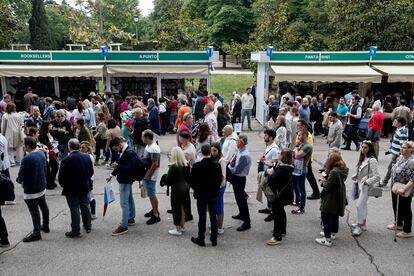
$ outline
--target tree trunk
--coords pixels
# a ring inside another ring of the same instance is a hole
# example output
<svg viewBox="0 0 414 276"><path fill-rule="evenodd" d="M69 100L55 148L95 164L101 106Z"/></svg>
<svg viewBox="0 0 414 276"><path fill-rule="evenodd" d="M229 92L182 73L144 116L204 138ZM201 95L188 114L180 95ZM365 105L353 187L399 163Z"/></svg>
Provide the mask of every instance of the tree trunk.
<svg viewBox="0 0 414 276"><path fill-rule="evenodd" d="M223 52L223 58L222 67L225 68L226 68L226 54L227 53Z"/></svg>

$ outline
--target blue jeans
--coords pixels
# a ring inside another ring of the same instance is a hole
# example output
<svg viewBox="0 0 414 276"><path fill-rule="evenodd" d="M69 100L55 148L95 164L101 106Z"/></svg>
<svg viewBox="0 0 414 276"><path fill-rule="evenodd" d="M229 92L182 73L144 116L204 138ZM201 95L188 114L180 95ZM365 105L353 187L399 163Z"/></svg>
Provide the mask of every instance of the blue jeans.
<svg viewBox="0 0 414 276"><path fill-rule="evenodd" d="M170 127L173 128L174 128L177 117L177 113L172 113L174 114L170 114Z"/></svg>
<svg viewBox="0 0 414 276"><path fill-rule="evenodd" d="M241 112L241 118L242 128L243 130L244 120L247 115L248 128L250 129L251 127L251 123L252 109L242 109Z"/></svg>
<svg viewBox="0 0 414 276"><path fill-rule="evenodd" d="M123 184L119 183L120 199L120 203L122 211L122 219L121 226L124 228L128 228L128 220L130 219L134 219L135 217L135 206L132 191L132 183L128 184Z"/></svg>
<svg viewBox="0 0 414 276"><path fill-rule="evenodd" d="M64 159L68 154L67 150L68 151L67 147L68 149L68 145L66 144L62 145L58 145L58 149L61 155L61 159Z"/></svg>
<svg viewBox="0 0 414 276"><path fill-rule="evenodd" d="M295 196L295 201L301 210L303 210L305 209L306 199L306 191L305 187L306 173L303 174L299 176L297 176L293 175L293 185Z"/></svg>

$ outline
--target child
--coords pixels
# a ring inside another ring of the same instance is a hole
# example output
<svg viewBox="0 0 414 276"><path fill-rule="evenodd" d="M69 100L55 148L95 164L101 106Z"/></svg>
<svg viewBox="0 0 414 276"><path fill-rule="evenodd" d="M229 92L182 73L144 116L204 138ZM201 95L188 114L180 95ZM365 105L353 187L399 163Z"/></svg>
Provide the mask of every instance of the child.
<svg viewBox="0 0 414 276"><path fill-rule="evenodd" d="M90 203L91 215L92 220L93 220L97 219L96 212L96 201L94 198L92 189L93 189L94 174L91 178L91 190L88 194L88 198ZM94 157L92 153L92 147L90 143L86 141L82 141L80 147L80 151L89 155L91 159L92 165L94 162Z"/></svg>

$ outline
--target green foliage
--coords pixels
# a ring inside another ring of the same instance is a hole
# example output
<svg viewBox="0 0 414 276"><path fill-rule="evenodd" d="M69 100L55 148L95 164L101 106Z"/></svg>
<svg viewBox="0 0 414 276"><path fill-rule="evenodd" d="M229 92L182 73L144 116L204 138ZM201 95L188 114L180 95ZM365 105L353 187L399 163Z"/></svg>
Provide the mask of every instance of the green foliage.
<svg viewBox="0 0 414 276"><path fill-rule="evenodd" d="M194 19L185 13L182 13L183 1L179 0L154 0L154 11L150 17L153 23L155 39L158 40L160 49L165 50L196 50L205 48L207 39L204 31L206 27L205 23L200 19L194 18Z"/></svg>
<svg viewBox="0 0 414 276"><path fill-rule="evenodd" d="M372 43L377 43L380 50L411 50L414 46L414 30L413 26L414 22L414 2L411 0L389 0L369 1L371 0L354 1L328 0L326 6L329 11L329 28L333 31L328 46L333 50L367 50Z"/></svg>
<svg viewBox="0 0 414 276"><path fill-rule="evenodd" d="M68 5L59 5L54 3L46 5L46 12L48 20L51 37L51 49L65 49L66 44L72 43L69 32L70 21L69 16L71 9Z"/></svg>
<svg viewBox="0 0 414 276"><path fill-rule="evenodd" d="M43 0L32 0L32 15L29 21L30 39L31 48L35 50L46 49L51 49L51 38L49 30L48 22L46 14L45 7Z"/></svg>
<svg viewBox="0 0 414 276"><path fill-rule="evenodd" d="M250 1L232 0L210 0L208 3L209 5L206 11L207 15L207 22L209 26L208 33L210 42L221 50L223 44L231 42L246 43L249 39L249 34L254 27L254 15L252 11L249 7L251 5Z"/></svg>
<svg viewBox="0 0 414 276"><path fill-rule="evenodd" d="M241 95L247 88L251 86L254 80L254 75L211 75L210 80L211 92L217 92L225 98L225 103L229 103L232 92L236 91Z"/></svg>
<svg viewBox="0 0 414 276"><path fill-rule="evenodd" d="M0 49L9 47L9 45L13 40L16 34L15 30L16 26L16 22L11 10L7 2L0 0Z"/></svg>

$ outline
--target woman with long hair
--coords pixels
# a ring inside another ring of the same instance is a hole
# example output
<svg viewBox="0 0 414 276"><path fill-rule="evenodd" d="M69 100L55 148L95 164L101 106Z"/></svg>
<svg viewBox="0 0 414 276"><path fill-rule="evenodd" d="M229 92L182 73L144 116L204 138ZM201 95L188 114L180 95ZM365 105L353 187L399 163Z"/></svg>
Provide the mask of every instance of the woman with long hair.
<svg viewBox="0 0 414 276"><path fill-rule="evenodd" d="M349 171L340 154L341 153L333 152L329 155L327 166L325 171L327 178L323 185L323 189L321 193L321 207L320 207L322 222L324 231L320 233L321 237L314 240L319 244L325 246L331 246L332 242L339 230L339 216L344 216L346 201L346 189L345 184Z"/></svg>
<svg viewBox="0 0 414 276"><path fill-rule="evenodd" d="M57 186L55 182L56 176L59 169L59 164L56 158L56 154L59 152L58 147L58 143L52 134L53 132L53 127L51 121L44 121L41 126L39 132L38 141L42 144L48 148L48 161L47 180L47 184L46 189L53 189Z"/></svg>
<svg viewBox="0 0 414 276"><path fill-rule="evenodd" d="M91 189L87 196L88 196L89 203L90 205L91 217L93 220L97 218L96 213L96 201L93 194L93 187L94 175L92 175L91 180L91 185L90 189ZM86 141L82 141L80 145L80 151L84 153L89 155L90 158L92 163L94 162L93 151L92 147L90 143Z"/></svg>
<svg viewBox="0 0 414 276"><path fill-rule="evenodd" d="M275 125L276 125L275 129L276 133L275 144L281 149L285 148L288 144L287 137L287 133L285 117L281 115L279 115L276 119Z"/></svg>
<svg viewBox="0 0 414 276"><path fill-rule="evenodd" d="M105 116L103 112L99 112L97 115L98 120L98 124L96 129L96 133L94 137L96 145L95 150L95 164L96 166L100 165L99 162L101 151L102 149L107 160L109 159L109 154L105 149L105 148L107 141L107 135L106 133L108 129L107 128L105 121Z"/></svg>
<svg viewBox="0 0 414 276"><path fill-rule="evenodd" d="M363 141L361 147L359 160L357 166L356 174L351 178L358 183L359 190L359 196L356 201L357 213L357 219L356 223L352 225L353 229L352 234L357 237L363 233L361 232L366 230L366 222L368 210L367 209L367 203L369 196L369 191L374 185L380 181L380 177L378 169L378 160L377 162L374 146L371 141Z"/></svg>
<svg viewBox="0 0 414 276"><path fill-rule="evenodd" d="M170 160L171 163L167 175L166 182L168 186L171 186L171 204L174 224L176 228L168 231L169 234L175 236L181 236L184 230L185 219L186 217L186 212L185 207L188 200L189 192L189 186L188 181L190 173L190 168L188 162L185 157L183 150L179 147L175 147L171 149Z"/></svg>
<svg viewBox="0 0 414 276"><path fill-rule="evenodd" d="M203 145L209 144L211 145L213 141L211 134L211 131L207 123L202 123L204 124L201 124L197 135L196 142L196 162L202 160L203 156L201 152L201 149Z"/></svg>
<svg viewBox="0 0 414 276"><path fill-rule="evenodd" d="M8 142L8 151L10 163L12 167L20 163L23 156L24 122L23 116L16 112L16 105L13 103L8 103L6 108L6 112L3 116L1 120L1 131L4 136Z"/></svg>
<svg viewBox="0 0 414 276"><path fill-rule="evenodd" d="M217 202L216 210L218 225L218 234L224 234L224 230L223 226L224 220L224 194L226 187L226 169L227 163L222 154L220 143L216 142L212 144L211 149L211 159L216 162L220 164L221 169L223 178L220 187L220 191L219 196Z"/></svg>
<svg viewBox="0 0 414 276"><path fill-rule="evenodd" d="M120 128L117 123L115 119L112 118L108 120L108 129L106 134L107 138L106 146L105 147L105 151L111 153L111 160L109 164L105 164L109 167L114 161L115 163L116 154L109 146L112 140L116 137L121 137L121 132ZM107 156L105 160L107 162L109 158Z"/></svg>
<svg viewBox="0 0 414 276"><path fill-rule="evenodd" d="M278 196L272 204L272 211L274 219L273 237L266 242L270 246L281 244L282 236L286 234L287 219L284 207L290 204L293 200L292 173L294 169L293 162L293 154L291 150L285 148L280 152L278 165L273 168L268 169L266 172L268 175L269 186L273 193Z"/></svg>

